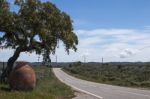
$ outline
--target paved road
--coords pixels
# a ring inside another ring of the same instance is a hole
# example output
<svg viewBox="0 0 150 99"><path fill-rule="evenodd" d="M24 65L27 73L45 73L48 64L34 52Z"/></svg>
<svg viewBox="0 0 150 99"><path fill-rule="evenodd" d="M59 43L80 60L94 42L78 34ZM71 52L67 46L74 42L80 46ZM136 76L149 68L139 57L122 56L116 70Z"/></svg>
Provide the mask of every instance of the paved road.
<svg viewBox="0 0 150 99"><path fill-rule="evenodd" d="M63 82L70 86L76 90L81 91L94 96L98 98L99 99L150 99L150 91L146 90L142 90L131 88L122 87L109 85L105 84L101 84L92 82L79 79L71 76L62 71L60 68L54 68L53 70L57 78Z"/></svg>

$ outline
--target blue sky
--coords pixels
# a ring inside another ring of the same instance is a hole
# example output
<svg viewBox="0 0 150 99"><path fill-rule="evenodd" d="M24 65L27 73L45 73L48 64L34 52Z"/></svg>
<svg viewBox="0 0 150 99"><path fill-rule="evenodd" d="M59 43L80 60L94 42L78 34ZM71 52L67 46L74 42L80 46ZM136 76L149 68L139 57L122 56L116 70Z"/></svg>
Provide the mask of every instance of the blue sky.
<svg viewBox="0 0 150 99"><path fill-rule="evenodd" d="M150 0L60 0L52 0L52 2L56 4L59 8L66 12L71 16L75 23L78 23L75 25L75 29L83 29L83 28L87 29L106 28L138 28L136 29L142 28L145 26L149 25L150 21L150 15L149 11L150 7Z"/></svg>
<svg viewBox="0 0 150 99"><path fill-rule="evenodd" d="M150 61L150 42L150 6L150 0L41 0L44 1L49 1L54 3L59 8L63 11L68 13L71 17L74 22L73 21L74 30L78 36L79 40L78 51L75 53L71 51L70 55L67 55L65 51L64 52L64 48L62 45L59 49L58 48L56 53L58 56L58 61L64 62L71 61L83 61L83 56L87 56L87 61L93 61L100 62L102 57L104 57L104 61L108 62L109 61ZM37 56L34 54L28 55L30 54L22 54L19 60L36 61L37 61ZM0 52L0 57L3 57L5 55L5 60L11 56L13 51L11 50L4 50ZM11 6L11 10L15 10L16 12L17 7ZM55 59L55 55L50 56L54 62ZM13 2L13 0L8 1Z"/></svg>

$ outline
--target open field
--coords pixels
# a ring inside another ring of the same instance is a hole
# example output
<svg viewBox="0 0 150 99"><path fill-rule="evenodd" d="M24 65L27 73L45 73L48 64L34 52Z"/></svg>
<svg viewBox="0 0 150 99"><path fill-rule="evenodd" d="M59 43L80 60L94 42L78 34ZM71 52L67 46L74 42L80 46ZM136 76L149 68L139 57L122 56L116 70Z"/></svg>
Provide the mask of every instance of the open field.
<svg viewBox="0 0 150 99"><path fill-rule="evenodd" d="M135 87L146 88L150 88L150 64L148 63L115 63L97 64L91 64L73 63L75 64L70 64L70 65L63 68L63 70L74 76L78 77L82 79L88 80L96 82L109 84L123 86Z"/></svg>
<svg viewBox="0 0 150 99"><path fill-rule="evenodd" d="M38 66L34 68L36 72L37 76L37 86L33 91L29 92L12 91L11 92L8 86L9 85L0 84L0 99L69 99L73 97L74 97L74 96L73 92L74 93L71 89L71 88L62 83L56 78L51 70L52 69L44 66Z"/></svg>

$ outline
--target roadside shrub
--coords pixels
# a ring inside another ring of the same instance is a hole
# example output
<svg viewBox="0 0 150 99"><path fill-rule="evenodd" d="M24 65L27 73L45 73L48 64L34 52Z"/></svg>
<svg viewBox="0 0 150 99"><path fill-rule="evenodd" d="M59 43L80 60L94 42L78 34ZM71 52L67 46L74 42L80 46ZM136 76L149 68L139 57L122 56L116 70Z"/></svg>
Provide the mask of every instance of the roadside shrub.
<svg viewBox="0 0 150 99"><path fill-rule="evenodd" d="M141 86L146 87L150 87L150 81L144 81L140 83Z"/></svg>
<svg viewBox="0 0 150 99"><path fill-rule="evenodd" d="M141 62L133 63L103 63L105 64L97 63L92 63L94 62L88 63L83 63L81 64L80 62L78 63L71 64L73 65L69 67L65 66L64 69L69 72L73 74L78 77L85 78L87 80L96 81L96 82L112 84L116 85L125 86L149 87L150 87L150 62L146 63L139 63Z"/></svg>

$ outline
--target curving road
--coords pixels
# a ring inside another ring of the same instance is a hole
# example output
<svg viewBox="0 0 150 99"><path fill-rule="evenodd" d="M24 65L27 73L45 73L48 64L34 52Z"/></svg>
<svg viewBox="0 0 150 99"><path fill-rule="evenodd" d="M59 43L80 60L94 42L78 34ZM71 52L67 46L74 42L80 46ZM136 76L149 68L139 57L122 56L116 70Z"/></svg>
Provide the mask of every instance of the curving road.
<svg viewBox="0 0 150 99"><path fill-rule="evenodd" d="M60 68L53 68L53 71L57 78L61 81L70 86L76 90L92 95L98 99L150 99L150 91L148 90L143 90L131 88L115 86L104 84L96 83L92 82L79 79L71 76L62 71Z"/></svg>

